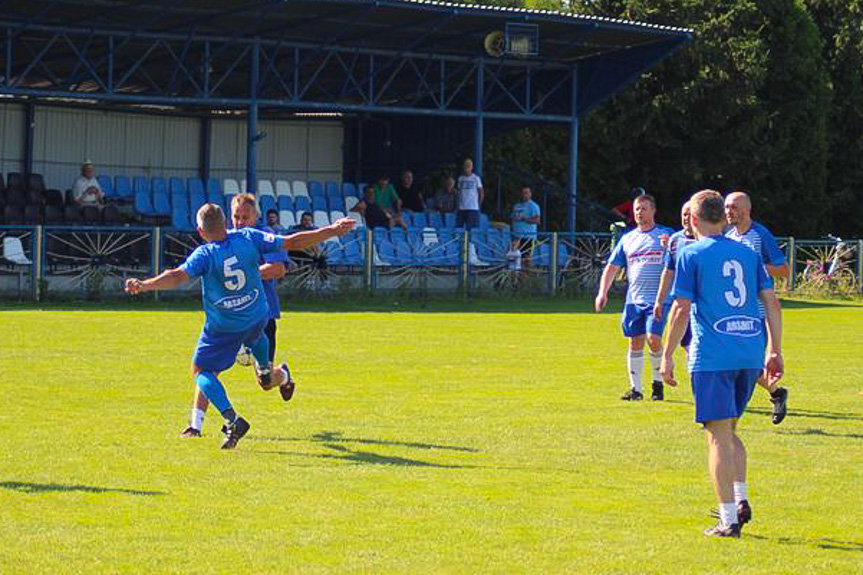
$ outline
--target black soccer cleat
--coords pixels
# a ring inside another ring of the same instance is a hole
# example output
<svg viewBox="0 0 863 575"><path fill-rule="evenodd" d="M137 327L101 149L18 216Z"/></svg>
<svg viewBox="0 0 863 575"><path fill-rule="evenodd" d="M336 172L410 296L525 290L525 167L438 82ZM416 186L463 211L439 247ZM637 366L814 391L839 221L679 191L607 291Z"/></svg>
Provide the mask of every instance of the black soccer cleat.
<svg viewBox="0 0 863 575"><path fill-rule="evenodd" d="M235 448L239 440L246 435L250 428L250 424L246 420L241 417L237 417L233 422L227 425L226 437L220 448L223 449L231 449Z"/></svg>
<svg viewBox="0 0 863 575"><path fill-rule="evenodd" d="M741 529L747 523L752 522L752 510L747 500L741 500L737 505L737 513L738 523ZM711 509L709 516L718 519L719 517L719 511L716 509Z"/></svg>
<svg viewBox="0 0 863 575"><path fill-rule="evenodd" d="M201 437L201 431L190 426L189 425L180 435L181 438L192 438Z"/></svg>
<svg viewBox="0 0 863 575"><path fill-rule="evenodd" d="M777 425L783 421L787 414L787 404L788 392L786 388L780 387L776 390L775 395L771 393L770 401L773 405L772 416L772 424Z"/></svg>
<svg viewBox="0 0 863 575"><path fill-rule="evenodd" d="M652 384L652 392L651 399L654 401L660 401L664 400L664 387L662 381L654 381Z"/></svg>
<svg viewBox="0 0 863 575"><path fill-rule="evenodd" d="M704 530L705 535L713 537L717 537L740 538L741 533L740 525L736 523L726 527L723 527L720 523L715 526Z"/></svg>
<svg viewBox="0 0 863 575"><path fill-rule="evenodd" d="M631 389L621 397L621 400L628 401L639 401L643 400L643 394L635 389Z"/></svg>
<svg viewBox="0 0 863 575"><path fill-rule="evenodd" d="M290 401L294 394L296 385L292 378L288 365L284 362L280 367L284 370L285 374L286 380L279 388L280 395L285 402Z"/></svg>

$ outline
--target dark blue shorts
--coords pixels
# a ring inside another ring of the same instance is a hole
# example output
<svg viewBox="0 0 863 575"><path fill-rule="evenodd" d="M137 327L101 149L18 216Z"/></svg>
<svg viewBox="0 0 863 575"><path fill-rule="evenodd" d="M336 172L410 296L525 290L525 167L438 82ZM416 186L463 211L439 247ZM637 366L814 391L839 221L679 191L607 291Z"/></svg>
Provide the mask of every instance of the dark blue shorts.
<svg viewBox="0 0 863 575"><path fill-rule="evenodd" d="M738 369L730 370L695 372L691 373L692 387L696 412L695 421L701 423L712 421L741 417L751 397L756 383L762 372L762 369Z"/></svg>
<svg viewBox="0 0 863 575"><path fill-rule="evenodd" d="M210 329L205 325L200 335L197 347L193 356L193 364L204 371L220 372L229 369L235 362L238 351L242 345L251 346L257 342L264 333L268 320L263 320L247 330L242 332L216 332Z"/></svg>
<svg viewBox="0 0 863 575"><path fill-rule="evenodd" d="M479 228L480 224L480 210L458 210L456 217L456 227L462 227L469 229Z"/></svg>
<svg viewBox="0 0 863 575"><path fill-rule="evenodd" d="M688 348L692 340L692 336L691 321L688 321L686 329L682 338L680 345Z"/></svg>
<svg viewBox="0 0 863 575"><path fill-rule="evenodd" d="M626 337L634 337L643 335L650 333L661 337L667 316L669 307L667 304L663 306L663 314L660 321L655 321L653 315L653 305L635 304L626 304L622 313L621 322L623 333Z"/></svg>

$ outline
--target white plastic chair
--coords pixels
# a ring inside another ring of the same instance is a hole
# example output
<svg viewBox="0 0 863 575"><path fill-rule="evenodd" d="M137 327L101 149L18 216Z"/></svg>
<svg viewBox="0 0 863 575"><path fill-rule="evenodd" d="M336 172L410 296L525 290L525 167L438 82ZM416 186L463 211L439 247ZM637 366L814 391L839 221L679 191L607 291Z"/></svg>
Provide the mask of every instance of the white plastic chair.
<svg viewBox="0 0 863 575"><path fill-rule="evenodd" d="M273 185L270 180L259 180L258 183L257 195L260 196L267 195L271 196L275 198L275 193Z"/></svg>
<svg viewBox="0 0 863 575"><path fill-rule="evenodd" d="M224 179L223 182L223 195L236 195L240 193L240 186L237 180L231 179Z"/></svg>
<svg viewBox="0 0 863 575"><path fill-rule="evenodd" d="M292 184L293 195L295 198L300 196L304 196L310 199L310 195L305 181L294 181Z"/></svg>
<svg viewBox="0 0 863 575"><path fill-rule="evenodd" d="M17 265L30 265L34 262L27 258L21 241L18 237L7 236L3 238L3 258Z"/></svg>
<svg viewBox="0 0 863 575"><path fill-rule="evenodd" d="M346 196L345 199L345 203L346 211L350 212L359 202L359 198L352 196Z"/></svg>
<svg viewBox="0 0 863 575"><path fill-rule="evenodd" d="M424 245L427 246L437 244L439 243L439 239L437 233L435 229L430 227L425 227L422 232L422 240Z"/></svg>
<svg viewBox="0 0 863 575"><path fill-rule="evenodd" d="M345 217L345 214L340 211L336 210L334 210L329 213L329 219L331 223L337 221L337 220Z"/></svg>
<svg viewBox="0 0 863 575"><path fill-rule="evenodd" d="M280 225L286 229L288 229L296 225L296 219L295 221L294 213L288 210L281 210L279 213L279 217Z"/></svg>
<svg viewBox="0 0 863 575"><path fill-rule="evenodd" d="M321 210L315 210L313 213L313 225L319 228L331 225L327 213Z"/></svg>
<svg viewBox="0 0 863 575"><path fill-rule="evenodd" d="M276 180L276 193L277 197L286 196L292 197L292 193L291 188L289 182L282 180Z"/></svg>

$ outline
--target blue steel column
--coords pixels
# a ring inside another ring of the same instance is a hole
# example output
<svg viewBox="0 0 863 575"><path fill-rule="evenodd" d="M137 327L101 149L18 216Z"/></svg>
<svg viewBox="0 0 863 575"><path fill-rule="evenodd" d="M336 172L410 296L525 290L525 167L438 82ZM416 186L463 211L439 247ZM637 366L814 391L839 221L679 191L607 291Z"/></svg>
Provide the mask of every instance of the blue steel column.
<svg viewBox="0 0 863 575"><path fill-rule="evenodd" d="M250 103L247 120L247 147L246 170L247 192L256 193L257 189L256 164L256 151L258 127L258 95L259 73L260 51L260 39L256 38L251 50L252 56L250 78Z"/></svg>
<svg viewBox="0 0 863 575"><path fill-rule="evenodd" d="M211 160L211 127L212 121L209 116L205 116L200 120L199 145L200 152L199 163L199 177L203 180L205 187L210 176Z"/></svg>
<svg viewBox="0 0 863 575"><path fill-rule="evenodd" d="M474 140L473 155L474 171L479 177L483 177L484 116L483 118L484 96L484 69L485 65L484 58L480 57L477 64L476 81L476 108L474 132Z"/></svg>
<svg viewBox="0 0 863 575"><path fill-rule="evenodd" d="M571 233L576 231L577 185L578 141L578 130L579 126L578 117L578 68L574 67L572 73L572 104L570 126L569 151L569 164L568 177L569 193L567 205L567 230Z"/></svg>
<svg viewBox="0 0 863 575"><path fill-rule="evenodd" d="M34 140L35 118L35 108L34 103L30 102L25 105L24 123L25 121L24 132L24 154L23 169L25 174L31 174L33 170Z"/></svg>

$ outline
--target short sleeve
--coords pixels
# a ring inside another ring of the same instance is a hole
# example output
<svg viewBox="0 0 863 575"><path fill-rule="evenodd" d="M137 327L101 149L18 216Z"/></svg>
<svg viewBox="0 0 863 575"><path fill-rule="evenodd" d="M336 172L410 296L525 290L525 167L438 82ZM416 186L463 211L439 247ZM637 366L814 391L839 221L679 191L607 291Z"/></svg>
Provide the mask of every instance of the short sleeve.
<svg viewBox="0 0 863 575"><path fill-rule="evenodd" d="M685 250L678 254L675 270L675 277L672 289L672 298L678 298L679 297L690 301L694 301L696 288L697 274L697 268L695 256L695 252L691 250Z"/></svg>
<svg viewBox="0 0 863 575"><path fill-rule="evenodd" d="M205 251L205 246L198 246L179 268L185 272L187 276L191 278L200 277L206 274L208 270L210 260Z"/></svg>
<svg viewBox="0 0 863 575"><path fill-rule="evenodd" d="M781 266L786 264L786 259L785 255L779 247L777 241L770 231L763 227L759 227L758 232L761 237L761 256L764 262L769 265Z"/></svg>
<svg viewBox="0 0 863 575"><path fill-rule="evenodd" d="M483 186L482 182L480 178L480 177L475 174L474 175L477 189L482 188Z"/></svg>
<svg viewBox="0 0 863 575"><path fill-rule="evenodd" d="M608 263L620 267L626 267L627 262L625 253L623 249L623 241L619 240L615 246L609 258Z"/></svg>
<svg viewBox="0 0 863 575"><path fill-rule="evenodd" d="M539 217L541 213L541 212L540 208L538 204L534 202L533 201L530 205L531 208L530 217Z"/></svg>
<svg viewBox="0 0 863 575"><path fill-rule="evenodd" d="M282 243L277 235L269 232L264 232L251 228L246 228L241 230L254 244L259 253L263 254L267 254L282 250Z"/></svg>
<svg viewBox="0 0 863 575"><path fill-rule="evenodd" d="M757 290L759 293L764 290L771 289L774 287L773 280L767 272L761 257L757 255Z"/></svg>

